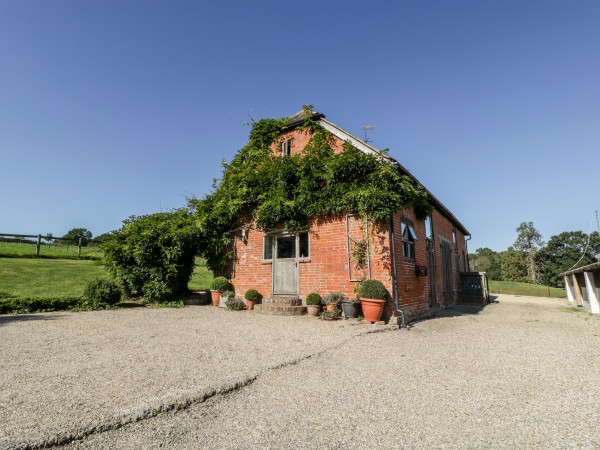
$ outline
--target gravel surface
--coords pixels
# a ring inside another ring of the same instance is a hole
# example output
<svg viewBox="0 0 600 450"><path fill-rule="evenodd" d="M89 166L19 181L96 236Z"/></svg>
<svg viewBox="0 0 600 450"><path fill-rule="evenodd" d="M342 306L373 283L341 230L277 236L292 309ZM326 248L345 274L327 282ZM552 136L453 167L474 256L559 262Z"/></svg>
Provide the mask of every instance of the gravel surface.
<svg viewBox="0 0 600 450"><path fill-rule="evenodd" d="M0 316L0 406L0 448L9 448L55 444L77 437L82 437L94 430L105 430L174 408L179 408L251 382L266 369L286 365L345 342L355 336L382 328L354 322L325 322L304 317L280 317L261 315L250 312L233 312L206 306L193 306L182 309L161 309L141 308L106 311Z"/></svg>
<svg viewBox="0 0 600 450"><path fill-rule="evenodd" d="M213 374L236 373L249 384L172 411L69 443L69 448L127 448L386 447L449 447L453 448L498 447L600 447L600 317L569 309L564 301L499 295L496 302L479 312L477 308L459 307L445 312L438 318L415 323L410 329L362 335L376 326L233 313L202 307L173 310L105 312L113 318L89 318L96 335L106 336L86 349L91 353L86 362L116 375L105 382L94 380L87 411L72 401L85 390L76 383L54 387L65 404L46 400L51 382L47 375L30 384L26 395L17 381L12 381L8 395L3 385L1 401L11 406L12 441L3 441L14 445L23 429L32 436L39 424L46 423L47 436L85 421L91 424L114 419L124 409L188 389L191 380L198 385ZM14 326L13 337L47 332L50 327L55 335L35 341L48 343L46 349L31 349L36 353L56 353L55 348L77 344L87 332L74 339L74 322L87 322L79 317L98 313L56 315L61 319L5 324L0 321L0 337ZM111 345L109 350L96 348L124 326L139 339ZM4 349L19 363L9 364L3 373L25 364L34 372L36 366L24 360L23 349ZM88 365L70 355L71 370L87 380ZM150 333L165 340L165 346L151 345ZM107 361L100 355L117 350L120 355ZM4 432L7 412L1 412L0 423ZM144 374L144 379L130 379L131 373ZM228 368L213 368L215 362ZM196 368L202 375L189 374ZM111 395L101 391L110 387Z"/></svg>

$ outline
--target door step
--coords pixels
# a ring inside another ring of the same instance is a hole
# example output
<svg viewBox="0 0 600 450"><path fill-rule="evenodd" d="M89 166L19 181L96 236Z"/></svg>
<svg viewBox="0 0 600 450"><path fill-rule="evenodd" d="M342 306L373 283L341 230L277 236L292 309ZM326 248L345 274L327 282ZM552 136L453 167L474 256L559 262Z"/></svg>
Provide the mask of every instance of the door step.
<svg viewBox="0 0 600 450"><path fill-rule="evenodd" d="M302 300L295 296L271 296L273 297L263 299L261 304L255 305L254 309L257 313L286 316L295 316L307 314L307 307L302 305Z"/></svg>

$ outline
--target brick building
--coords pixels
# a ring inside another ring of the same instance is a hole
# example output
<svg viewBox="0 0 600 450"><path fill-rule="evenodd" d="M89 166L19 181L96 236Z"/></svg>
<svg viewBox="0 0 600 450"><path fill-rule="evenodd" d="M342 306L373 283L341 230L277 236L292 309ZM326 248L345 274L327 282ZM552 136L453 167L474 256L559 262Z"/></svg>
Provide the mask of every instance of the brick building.
<svg viewBox="0 0 600 450"><path fill-rule="evenodd" d="M261 309L264 313L270 308L284 314L303 314L302 300L311 292L324 294L340 291L352 296L359 281L368 278L381 280L392 295L386 306L383 319L398 322L403 315L407 320L428 315L442 307L454 304L459 290L459 272L468 271L466 240L470 232L427 190L430 204L435 208L425 222L417 220L412 210L397 211L386 224L376 224L352 214L345 214L334 217L313 217L305 231L291 233L281 229L266 234L249 225L236 231L234 241L234 255L225 274L231 281L239 298L249 289L257 289L265 300ZM309 131L297 128L304 122L304 112L291 117L287 126L272 147L278 158L300 153L311 137ZM414 177L396 161L327 120L323 114L317 114L318 123L335 137L333 147L336 153L343 151L342 145L346 140L363 152L380 156L409 176Z"/></svg>

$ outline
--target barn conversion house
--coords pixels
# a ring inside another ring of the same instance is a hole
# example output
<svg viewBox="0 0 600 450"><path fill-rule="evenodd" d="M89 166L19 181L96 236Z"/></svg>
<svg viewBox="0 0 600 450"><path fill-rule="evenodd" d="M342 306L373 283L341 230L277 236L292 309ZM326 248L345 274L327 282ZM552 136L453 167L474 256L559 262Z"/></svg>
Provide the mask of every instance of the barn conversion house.
<svg viewBox="0 0 600 450"><path fill-rule="evenodd" d="M246 290L257 289L263 297L262 304L255 308L260 312L288 315L303 314L306 308L302 302L310 292L324 294L341 291L351 298L358 283L365 279L376 279L384 283L391 295L386 304L383 319L394 323L428 315L444 307L454 304L461 286L460 273L468 270L466 237L470 234L455 216L432 194L424 188L419 187L427 198L430 213L421 221L413 208L395 211L387 220L374 221L368 214L358 214L355 210L309 217L307 226L300 230L291 231L283 227L265 230L255 226L252 215L230 235L232 249L224 275L231 280L237 296L242 298ZM418 181L397 161L329 121L321 114L303 111L293 116L278 131L270 146L273 158L289 158L301 154L313 136L311 129L303 126L308 116L321 129L326 131L334 154L341 154L349 145L363 153L375 156L420 186Z"/></svg>

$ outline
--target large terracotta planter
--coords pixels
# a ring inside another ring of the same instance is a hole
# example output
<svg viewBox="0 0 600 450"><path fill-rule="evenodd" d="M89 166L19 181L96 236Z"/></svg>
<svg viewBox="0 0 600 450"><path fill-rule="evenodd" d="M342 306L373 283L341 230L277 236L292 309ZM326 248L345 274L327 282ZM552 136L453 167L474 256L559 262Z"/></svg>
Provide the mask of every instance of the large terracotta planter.
<svg viewBox="0 0 600 450"><path fill-rule="evenodd" d="M307 307L308 315L312 317L318 317L319 314L321 310L321 305L307 305Z"/></svg>
<svg viewBox="0 0 600 450"><path fill-rule="evenodd" d="M258 302L250 300L246 300L247 308L247 310L253 310L255 305Z"/></svg>
<svg viewBox="0 0 600 450"><path fill-rule="evenodd" d="M211 298L214 306L218 307L220 303L220 298L223 291L211 290Z"/></svg>
<svg viewBox="0 0 600 450"><path fill-rule="evenodd" d="M363 313L365 320L371 322L376 322L380 320L383 313L384 306L386 301L384 300L361 298L360 300Z"/></svg>

